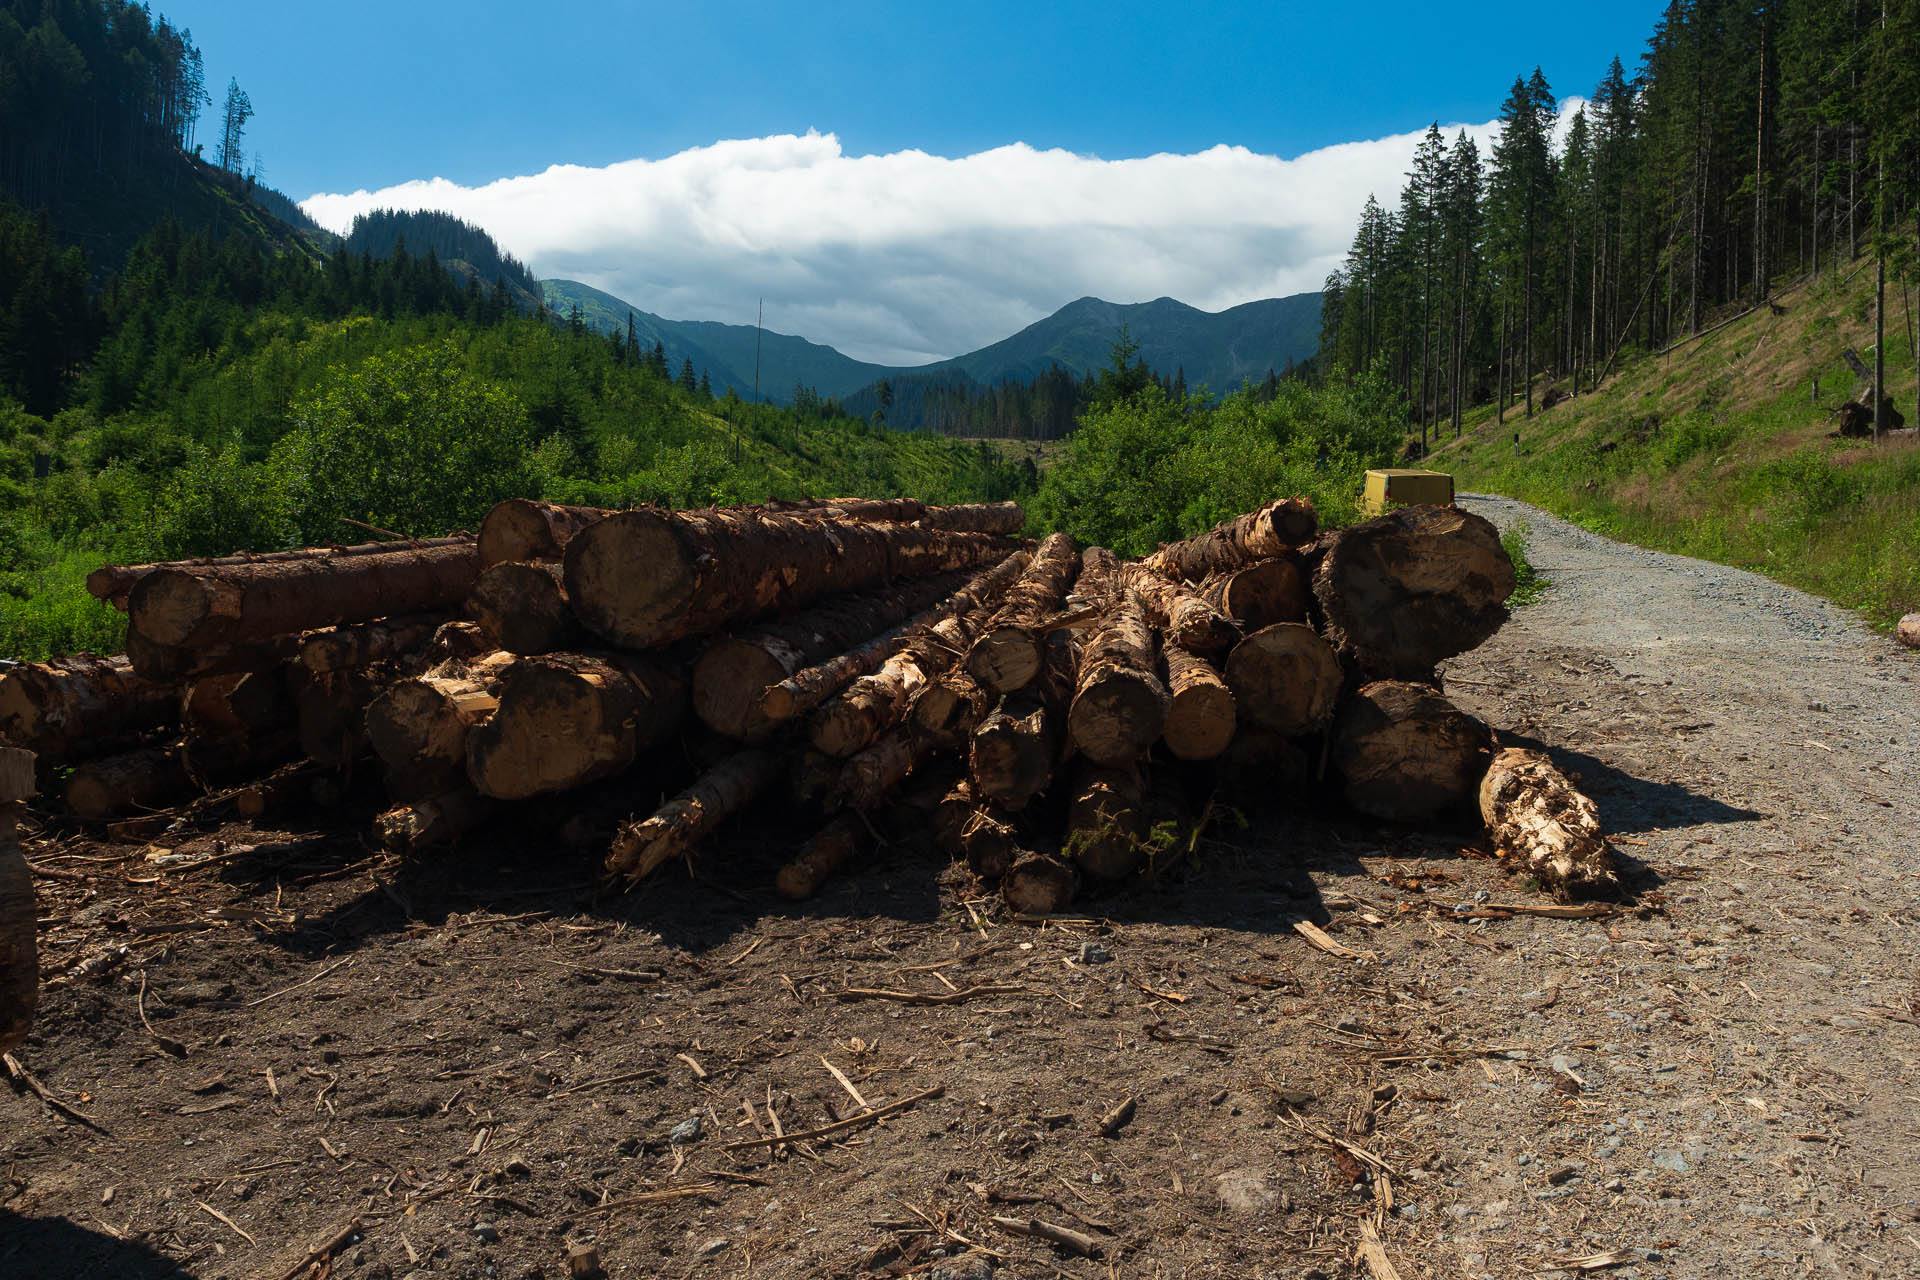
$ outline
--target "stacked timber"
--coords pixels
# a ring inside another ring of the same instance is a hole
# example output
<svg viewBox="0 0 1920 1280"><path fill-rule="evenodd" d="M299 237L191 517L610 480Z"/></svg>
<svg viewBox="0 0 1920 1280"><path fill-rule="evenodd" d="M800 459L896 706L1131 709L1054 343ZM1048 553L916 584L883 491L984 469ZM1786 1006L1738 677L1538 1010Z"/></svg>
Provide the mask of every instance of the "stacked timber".
<svg viewBox="0 0 1920 1280"><path fill-rule="evenodd" d="M764 801L811 814L776 882L783 895L806 897L883 841L927 833L1021 913L1057 912L1083 890L1138 884L1188 841L1186 801L1218 786L1237 802L1332 799L1369 820L1425 824L1480 809L1515 863L1565 893L1606 886L1605 844L1565 778L1541 762L1508 760L1491 782L1492 733L1446 701L1433 670L1501 625L1513 572L1490 525L1454 508L1408 508L1342 531L1323 532L1306 500L1282 499L1131 563L1058 532L1033 545L1013 538L1027 518L1013 503L931 506L914 500L839 498L693 511L610 510L517 500L497 504L475 535L102 569L89 586L128 615L129 654L15 666L0 673L0 738L66 766L68 808L84 820L190 809L216 790L248 817L320 786L337 799L346 776L379 778L390 806L373 821L378 841L405 854L452 844L514 811L604 847L607 885L622 889L692 855L732 819Z"/></svg>

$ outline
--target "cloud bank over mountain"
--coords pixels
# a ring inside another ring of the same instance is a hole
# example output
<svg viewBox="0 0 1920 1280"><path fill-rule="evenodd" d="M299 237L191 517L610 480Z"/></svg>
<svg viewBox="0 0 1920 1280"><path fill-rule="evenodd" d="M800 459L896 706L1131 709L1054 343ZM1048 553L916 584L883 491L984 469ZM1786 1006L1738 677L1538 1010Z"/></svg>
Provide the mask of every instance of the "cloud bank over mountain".
<svg viewBox="0 0 1920 1280"><path fill-rule="evenodd" d="M596 168L563 165L470 188L437 178L371 191L313 195L302 205L320 224L344 233L355 215L377 208L442 209L480 225L543 278L573 278L669 318L752 323L763 296L768 327L830 344L859 359L904 365L944 358L997 340L1084 294L1124 303L1170 295L1207 310L1318 289L1344 256L1366 195L1393 203L1421 132L1331 146L1289 159L1222 145L1198 152L1113 160L1017 143L953 159L911 150L882 155L847 155L835 135L816 133L717 142L656 160L633 160ZM1487 154L1496 125L1445 126L1449 139L1463 126Z"/></svg>

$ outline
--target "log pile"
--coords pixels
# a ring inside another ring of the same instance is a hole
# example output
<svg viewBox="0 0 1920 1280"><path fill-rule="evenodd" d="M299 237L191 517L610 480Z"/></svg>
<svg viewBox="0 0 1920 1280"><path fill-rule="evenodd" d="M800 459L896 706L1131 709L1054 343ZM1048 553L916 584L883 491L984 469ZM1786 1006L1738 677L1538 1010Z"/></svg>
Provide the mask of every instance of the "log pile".
<svg viewBox="0 0 1920 1280"><path fill-rule="evenodd" d="M926 834L1025 914L1060 911L1081 891L1138 883L1189 841L1191 816L1217 788L1233 804L1339 805L1370 820L1424 825L1482 811L1500 849L1549 887L1566 894L1609 887L1605 845L1582 797L1543 760L1494 760L1492 732L1448 702L1434 678L1436 664L1483 641L1503 622L1513 571L1490 525L1457 508L1406 508L1342 531L1320 531L1311 503L1285 498L1131 564L1059 532L1035 544L1015 539L1026 515L1013 504L930 506L911 500L832 499L693 511L611 511L518 500L498 504L476 535L101 569L89 588L129 616L129 654L17 665L0 673L0 737L67 771L63 798L75 817L97 822L229 797L250 818L322 781L336 799L346 777L378 777L390 805L372 824L378 841L405 854L455 843L519 806L577 838L604 840L606 886L621 890L694 853L738 814L785 805L794 853L776 878L781 893L805 898L883 841Z"/></svg>

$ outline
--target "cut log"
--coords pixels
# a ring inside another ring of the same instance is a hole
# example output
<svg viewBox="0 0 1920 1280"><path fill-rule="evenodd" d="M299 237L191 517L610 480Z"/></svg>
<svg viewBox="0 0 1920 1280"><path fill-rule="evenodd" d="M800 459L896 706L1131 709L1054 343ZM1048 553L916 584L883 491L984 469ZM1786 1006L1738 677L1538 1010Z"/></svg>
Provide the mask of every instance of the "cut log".
<svg viewBox="0 0 1920 1280"><path fill-rule="evenodd" d="M960 659L991 613L984 607L943 619L911 637L872 674L861 677L816 710L809 727L812 746L833 756L848 756L872 744L883 733L906 720L916 699Z"/></svg>
<svg viewBox="0 0 1920 1280"><path fill-rule="evenodd" d="M1149 611L1150 618L1168 642L1200 655L1224 653L1241 637L1239 627L1191 586L1173 581L1136 564L1122 564L1120 568L1120 581L1139 595Z"/></svg>
<svg viewBox="0 0 1920 1280"><path fill-rule="evenodd" d="M1235 696L1241 717L1252 723L1290 737L1324 730L1334 713L1343 684L1343 673L1331 649L1309 625L1284 622L1249 634L1229 655L1225 669L1226 681Z"/></svg>
<svg viewBox="0 0 1920 1280"><path fill-rule="evenodd" d="M580 530L612 513L600 508L569 506L526 499L509 499L495 504L484 518L478 536L478 550L482 568L509 562L560 560L568 543Z"/></svg>
<svg viewBox="0 0 1920 1280"><path fill-rule="evenodd" d="M614 839L605 863L609 879L633 885L671 859L684 858L727 819L745 809L762 791L779 780L787 761L778 751L750 747L735 754L669 801L644 821L624 826Z"/></svg>
<svg viewBox="0 0 1920 1280"><path fill-rule="evenodd" d="M971 870L984 880L999 880L1027 852L1026 843L1017 826L1006 811L989 806L969 808L962 821L958 833L959 847Z"/></svg>
<svg viewBox="0 0 1920 1280"><path fill-rule="evenodd" d="M1029 852L1017 859L1001 878L1002 897L1012 911L1021 916L1038 916L1056 913L1070 906L1079 888L1079 875L1070 863L1046 854Z"/></svg>
<svg viewBox="0 0 1920 1280"><path fill-rule="evenodd" d="M969 750L969 772L974 796L983 804L994 805L1008 812L1018 812L1049 785L1059 754L1059 717L1042 701L1017 695L985 719L973 733Z"/></svg>
<svg viewBox="0 0 1920 1280"><path fill-rule="evenodd" d="M289 726L243 737L208 738L187 737L176 748L181 764L196 790L208 794L252 778L296 756L301 748L296 732Z"/></svg>
<svg viewBox="0 0 1920 1280"><path fill-rule="evenodd" d="M256 821L270 814L308 802L318 773L309 761L280 766L269 775L228 792L225 797L238 817L250 821Z"/></svg>
<svg viewBox="0 0 1920 1280"><path fill-rule="evenodd" d="M967 671L956 668L944 674L925 689L914 704L912 717L915 728L942 749L954 749L965 743L988 713L991 703L990 696Z"/></svg>
<svg viewBox="0 0 1920 1280"><path fill-rule="evenodd" d="M795 804L806 809L825 810L832 804L844 762L807 747L793 754L788 784L790 794Z"/></svg>
<svg viewBox="0 0 1920 1280"><path fill-rule="evenodd" d="M1546 756L1538 752L1511 748L1497 752L1479 789L1480 810L1499 856L1512 866L1535 877L1543 887L1564 899L1616 892L1619 878L1595 806Z"/></svg>
<svg viewBox="0 0 1920 1280"><path fill-rule="evenodd" d="M1271 730L1248 723L1240 724L1227 750L1213 764L1214 775L1223 794L1237 807L1256 810L1290 803L1306 797L1315 784L1315 759L1299 743Z"/></svg>
<svg viewBox="0 0 1920 1280"><path fill-rule="evenodd" d="M797 508L798 513L824 519L840 519L874 523L913 523L932 529L1009 535L1018 533L1026 524L1026 513L1017 503L1009 502L944 505L928 505L916 499L826 499L811 509ZM788 504L781 504L780 510L796 510Z"/></svg>
<svg viewBox="0 0 1920 1280"><path fill-rule="evenodd" d="M129 628L158 646L199 649L242 645L311 629L455 607L470 594L479 571L479 555L471 541L439 545L390 544L384 551L213 567L195 566L162 568L141 578L129 596Z"/></svg>
<svg viewBox="0 0 1920 1280"><path fill-rule="evenodd" d="M892 730L872 746L846 759L841 767L835 788L827 800L830 808L847 807L862 811L876 808L886 802L891 792L908 778L931 750L931 743L903 727Z"/></svg>
<svg viewBox="0 0 1920 1280"><path fill-rule="evenodd" d="M1379 681L1364 686L1341 706L1333 729L1332 762L1343 778L1345 799L1358 811L1376 818L1399 823L1425 823L1450 808L1471 800L1487 770L1490 736L1484 725L1457 709L1432 687L1405 682Z"/></svg>
<svg viewBox="0 0 1920 1280"><path fill-rule="evenodd" d="M962 777L952 783L937 804L930 820L934 847L951 858L963 854L962 834L976 806L973 798L969 781Z"/></svg>
<svg viewBox="0 0 1920 1280"><path fill-rule="evenodd" d="M1161 739L1176 758L1192 761L1212 760L1224 752L1233 739L1236 727L1236 700L1230 687L1208 660L1178 646L1168 645L1163 651L1167 669L1170 701Z"/></svg>
<svg viewBox="0 0 1920 1280"><path fill-rule="evenodd" d="M317 674L370 666L411 657L427 649L445 620L444 613L426 613L323 628L306 633L298 641L298 662L308 670Z"/></svg>
<svg viewBox="0 0 1920 1280"><path fill-rule="evenodd" d="M804 844L795 858L780 869L776 877L776 888L786 898L797 901L812 897L827 880L861 855L871 838L866 824L857 814L849 813L836 817Z"/></svg>
<svg viewBox="0 0 1920 1280"><path fill-rule="evenodd" d="M467 733L468 776L482 795L509 800L574 788L627 769L642 750L661 744L680 727L686 704L685 682L676 664L633 656L554 654L520 659L505 674L494 715Z"/></svg>
<svg viewBox="0 0 1920 1280"><path fill-rule="evenodd" d="M431 640L422 654L422 660L432 665L451 660L471 660L496 650L497 646L478 624L465 621L450 621L440 625L434 632Z"/></svg>
<svg viewBox="0 0 1920 1280"><path fill-rule="evenodd" d="M100 657L84 654L45 663L24 663L0 672L0 736L15 746L37 752L50 762L60 763L105 750L135 734L178 722L180 691L176 685L146 680L137 674L126 656Z"/></svg>
<svg viewBox="0 0 1920 1280"><path fill-rule="evenodd" d="M382 542L344 546L315 547L263 553L244 553L223 557L123 566L108 565L93 571L85 582L90 594L122 612L127 612L131 593L140 580L150 574L167 570L212 571L247 568L258 565L295 563L323 559L329 560L390 553L398 547L429 549L474 544L471 535L462 534L445 538Z"/></svg>
<svg viewBox="0 0 1920 1280"><path fill-rule="evenodd" d="M89 821L103 821L137 812L166 808L194 788L178 744L143 748L91 761L74 769L66 781L65 800L68 808L79 818Z"/></svg>
<svg viewBox="0 0 1920 1280"><path fill-rule="evenodd" d="M365 723L369 744L386 769L389 792L397 798L427 798L453 792L468 785L466 741L472 728L486 721L498 706L500 685L516 660L510 654L495 654L468 664L449 664L426 675L397 681L374 698L367 707Z"/></svg>
<svg viewBox="0 0 1920 1280"><path fill-rule="evenodd" d="M1317 515L1309 499L1299 498L1280 499L1195 537L1167 545L1141 562L1147 570L1178 580L1197 584L1213 574L1233 571L1260 560L1283 555L1295 547L1313 540L1318 528Z"/></svg>
<svg viewBox="0 0 1920 1280"><path fill-rule="evenodd" d="M536 655L569 648L577 642L581 631L566 598L561 567L555 562L506 561L489 566L480 575L466 605L469 613L500 648L516 654Z"/></svg>
<svg viewBox="0 0 1920 1280"><path fill-rule="evenodd" d="M1169 692L1157 673L1157 641L1138 596L1115 579L1104 585L1105 571L1094 571L1093 551L1083 572L1082 592L1092 598L1103 596L1109 603L1076 645L1076 686L1067 719L1068 738L1079 751L1098 764L1121 765L1143 756L1162 735L1170 702ZM1095 579L1091 592L1085 580L1091 570Z"/></svg>
<svg viewBox="0 0 1920 1280"><path fill-rule="evenodd" d="M1028 552L1018 552L972 578L965 587L898 626L820 664L804 669L765 689L761 699L760 713L771 721L785 722L810 711L857 678L875 671L909 639L949 618L976 608L996 606L1031 561Z"/></svg>
<svg viewBox="0 0 1920 1280"><path fill-rule="evenodd" d="M618 513L585 528L567 545L564 582L575 612L591 630L617 645L641 650L806 604L827 594L870 589L898 579L923 577L974 567L1009 554L1016 548L994 535L946 532L902 525L826 521L751 511L667 512L645 510Z"/></svg>
<svg viewBox="0 0 1920 1280"><path fill-rule="evenodd" d="M374 823L375 836L383 847L394 853L409 854L429 848L455 844L486 822L498 810L496 803L468 786L440 795L398 805L378 815Z"/></svg>
<svg viewBox="0 0 1920 1280"><path fill-rule="evenodd" d="M762 710L769 688L947 599L966 585L969 575L957 574L907 582L891 588L833 599L791 616L712 642L694 665L692 676L692 707L698 717L711 728L730 737L750 741L763 740L783 723Z"/></svg>
<svg viewBox="0 0 1920 1280"><path fill-rule="evenodd" d="M1209 578L1200 588L1202 596L1247 633L1284 622L1305 622L1308 616L1309 586L1306 578L1291 556L1282 556L1261 561L1241 569Z"/></svg>
<svg viewBox="0 0 1920 1280"><path fill-rule="evenodd" d="M1150 826L1145 804L1146 780L1145 770L1136 766L1111 768L1083 762L1075 768L1065 851L1085 875L1095 880L1111 882L1127 879L1147 863Z"/></svg>
<svg viewBox="0 0 1920 1280"><path fill-rule="evenodd" d="M290 727L294 720L294 710L284 671L268 671L206 677L189 685L182 699L179 719L189 735L201 737L246 737Z"/></svg>
<svg viewBox="0 0 1920 1280"><path fill-rule="evenodd" d="M346 771L354 760L366 752L369 745L365 730L365 710L396 673L385 663L379 667L351 668L307 677L293 692L300 748L314 763L336 771Z"/></svg>
<svg viewBox="0 0 1920 1280"><path fill-rule="evenodd" d="M1000 693L1016 692L1038 675L1045 660L1045 627L1060 611L1081 565L1072 536L1056 532L1042 541L1020 579L1009 589L1005 601L971 646L964 665L983 688Z"/></svg>
<svg viewBox="0 0 1920 1280"><path fill-rule="evenodd" d="M1372 678L1423 679L1443 660L1476 647L1496 632L1509 616L1504 603L1515 587L1513 565L1493 526L1482 517L1454 507L1409 506L1342 531L1327 552L1314 578L1314 591L1324 615L1328 642L1363 674Z"/></svg>
<svg viewBox="0 0 1920 1280"><path fill-rule="evenodd" d="M297 635L278 636L262 641L243 644L181 647L156 644L129 626L126 638L127 656L136 674L148 680L175 684L212 675L271 670L284 666L296 658L300 639Z"/></svg>

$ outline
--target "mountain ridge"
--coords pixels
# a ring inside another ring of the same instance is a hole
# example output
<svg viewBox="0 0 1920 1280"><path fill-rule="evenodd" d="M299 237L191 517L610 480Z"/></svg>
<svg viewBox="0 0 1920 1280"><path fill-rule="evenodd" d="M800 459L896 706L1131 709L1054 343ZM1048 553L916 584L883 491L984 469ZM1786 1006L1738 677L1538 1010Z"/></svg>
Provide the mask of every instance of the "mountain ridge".
<svg viewBox="0 0 1920 1280"><path fill-rule="evenodd" d="M1114 303L1088 295L994 343L954 357L917 366L891 366L856 360L828 345L769 330L759 331L759 389L764 398L788 404L797 385L829 399L846 399L881 380L954 374L982 387L1008 380L1028 382L1056 363L1080 378L1107 365L1123 325L1138 348L1137 356L1160 374L1184 373L1187 386L1223 392L1310 358L1317 351L1321 296L1318 292L1251 301L1211 313L1167 296L1140 303ZM707 372L717 392L729 388L752 395L756 327L712 321L672 321L576 281L551 279L540 282L551 310L563 315L579 302L584 322L606 331L624 331L629 311L644 344L661 343L674 370L688 357Z"/></svg>

